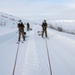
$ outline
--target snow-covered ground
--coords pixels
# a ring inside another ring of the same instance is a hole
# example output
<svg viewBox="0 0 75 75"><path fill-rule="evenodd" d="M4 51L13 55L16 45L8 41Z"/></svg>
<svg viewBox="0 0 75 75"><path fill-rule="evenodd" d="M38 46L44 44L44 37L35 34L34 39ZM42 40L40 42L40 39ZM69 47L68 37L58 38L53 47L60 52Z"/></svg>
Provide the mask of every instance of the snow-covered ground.
<svg viewBox="0 0 75 75"><path fill-rule="evenodd" d="M32 30L27 32L26 30L26 27L25 30L27 33L26 36L26 41L24 43L20 42L19 47L18 56L15 70L15 74L13 75L50 75L49 65L47 52L46 43L47 42L48 49L50 58L51 67L52 71L52 75L75 75L75 35L68 34L56 31L49 28L48 29L48 35L49 39L44 39L40 36L39 36L37 32L40 31L41 31L41 26L37 24L38 25L34 25L32 22L31 24ZM16 54L18 47L17 41L18 39L18 33L16 33L17 31L17 25L16 25L17 23L16 22L13 28L11 27L14 25L8 26L11 24L9 23L8 25L4 26L0 26L0 75L12 75L15 61Z"/></svg>

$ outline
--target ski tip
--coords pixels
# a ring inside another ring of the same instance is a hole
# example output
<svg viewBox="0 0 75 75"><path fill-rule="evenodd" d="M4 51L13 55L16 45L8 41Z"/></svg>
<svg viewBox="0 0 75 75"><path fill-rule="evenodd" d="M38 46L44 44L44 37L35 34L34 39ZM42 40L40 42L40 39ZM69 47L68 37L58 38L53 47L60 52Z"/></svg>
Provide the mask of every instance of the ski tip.
<svg viewBox="0 0 75 75"><path fill-rule="evenodd" d="M47 39L49 39L48 37Z"/></svg>
<svg viewBox="0 0 75 75"><path fill-rule="evenodd" d="M23 41L22 43L24 43Z"/></svg>
<svg viewBox="0 0 75 75"><path fill-rule="evenodd" d="M44 37L41 38L46 39Z"/></svg>
<svg viewBox="0 0 75 75"><path fill-rule="evenodd" d="M19 44L19 42L16 43Z"/></svg>
<svg viewBox="0 0 75 75"><path fill-rule="evenodd" d="M50 39L47 37L41 37L44 39Z"/></svg>

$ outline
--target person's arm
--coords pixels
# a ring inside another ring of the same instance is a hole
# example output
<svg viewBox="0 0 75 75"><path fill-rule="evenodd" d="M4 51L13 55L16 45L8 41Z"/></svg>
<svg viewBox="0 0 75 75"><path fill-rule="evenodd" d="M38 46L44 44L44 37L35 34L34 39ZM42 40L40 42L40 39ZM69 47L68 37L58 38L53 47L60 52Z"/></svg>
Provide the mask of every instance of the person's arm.
<svg viewBox="0 0 75 75"><path fill-rule="evenodd" d="M48 25L46 22L46 27L47 29Z"/></svg>
<svg viewBox="0 0 75 75"><path fill-rule="evenodd" d="M24 28L26 27L24 26L23 24Z"/></svg>
<svg viewBox="0 0 75 75"><path fill-rule="evenodd" d="M22 24L23 29L25 27L23 23Z"/></svg>
<svg viewBox="0 0 75 75"><path fill-rule="evenodd" d="M25 28L24 24L23 23L23 28Z"/></svg>
<svg viewBox="0 0 75 75"><path fill-rule="evenodd" d="M43 22L41 26L42 26L43 29Z"/></svg>
<svg viewBox="0 0 75 75"><path fill-rule="evenodd" d="M19 29L19 24L17 26Z"/></svg>

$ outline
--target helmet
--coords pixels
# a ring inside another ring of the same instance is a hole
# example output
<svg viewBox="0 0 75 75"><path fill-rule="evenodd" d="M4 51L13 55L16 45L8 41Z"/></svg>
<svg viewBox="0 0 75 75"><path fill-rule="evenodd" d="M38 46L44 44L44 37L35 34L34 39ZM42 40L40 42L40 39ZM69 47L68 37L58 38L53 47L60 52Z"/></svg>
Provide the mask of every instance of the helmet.
<svg viewBox="0 0 75 75"><path fill-rule="evenodd" d="M18 21L21 22L21 20Z"/></svg>
<svg viewBox="0 0 75 75"><path fill-rule="evenodd" d="M43 21L46 22L46 20Z"/></svg>

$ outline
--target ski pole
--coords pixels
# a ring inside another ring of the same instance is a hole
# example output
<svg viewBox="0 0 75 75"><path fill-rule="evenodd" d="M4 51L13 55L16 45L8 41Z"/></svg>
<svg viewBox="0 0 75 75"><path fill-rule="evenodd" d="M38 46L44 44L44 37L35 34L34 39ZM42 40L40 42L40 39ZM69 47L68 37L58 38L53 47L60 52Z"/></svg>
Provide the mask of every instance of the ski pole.
<svg viewBox="0 0 75 75"><path fill-rule="evenodd" d="M12 75L15 75L15 72L17 61L19 49L19 43L18 46L16 54L14 66Z"/></svg>
<svg viewBox="0 0 75 75"><path fill-rule="evenodd" d="M52 71L51 64L49 52L46 39L45 38L46 46L48 58L49 66L50 71L50 75L52 75Z"/></svg>

